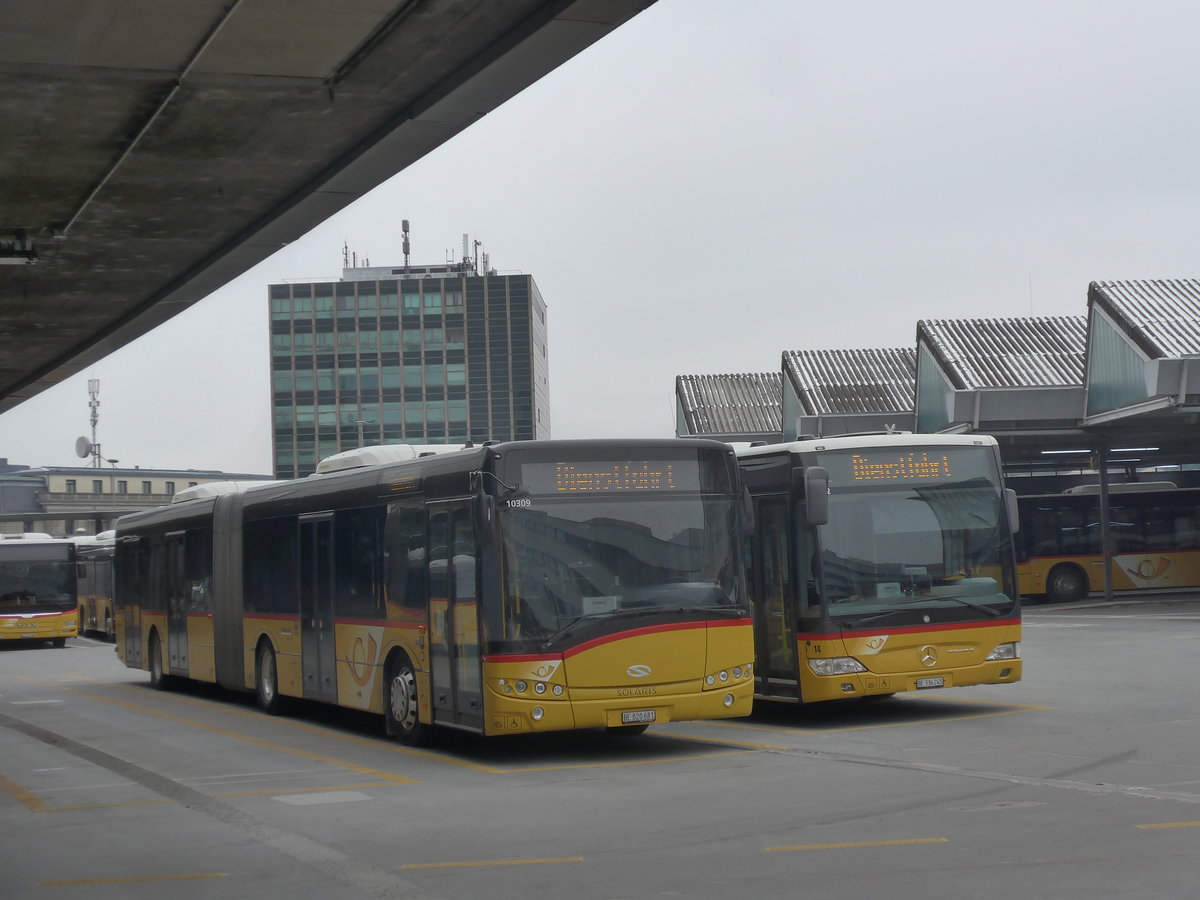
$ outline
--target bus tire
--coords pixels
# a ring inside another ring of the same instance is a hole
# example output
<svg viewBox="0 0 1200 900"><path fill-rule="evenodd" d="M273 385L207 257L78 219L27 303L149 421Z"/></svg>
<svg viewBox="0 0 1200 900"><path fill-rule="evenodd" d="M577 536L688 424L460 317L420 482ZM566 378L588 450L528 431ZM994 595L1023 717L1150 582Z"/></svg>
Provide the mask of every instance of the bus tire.
<svg viewBox="0 0 1200 900"><path fill-rule="evenodd" d="M150 682L152 687L157 690L166 690L170 683L170 676L164 672L161 643L157 631L151 633L149 652L149 662Z"/></svg>
<svg viewBox="0 0 1200 900"><path fill-rule="evenodd" d="M1073 602L1082 598L1086 595L1088 588L1088 582L1085 573L1076 566L1068 564L1060 564L1051 569L1046 580L1046 594L1047 600L1057 603Z"/></svg>
<svg viewBox="0 0 1200 900"><path fill-rule="evenodd" d="M402 654L398 654L390 659L385 669L384 698L385 731L388 736L408 745L417 746L428 743L432 728L419 720L419 688L415 671L408 657Z"/></svg>
<svg viewBox="0 0 1200 900"><path fill-rule="evenodd" d="M272 646L268 641L264 640L260 644L256 654L255 675L255 689L257 705L267 715L278 715L282 709L278 683L278 674L276 656Z"/></svg>
<svg viewBox="0 0 1200 900"><path fill-rule="evenodd" d="M51 643L54 648L65 648L66 644L66 637L58 637L52 639Z"/></svg>

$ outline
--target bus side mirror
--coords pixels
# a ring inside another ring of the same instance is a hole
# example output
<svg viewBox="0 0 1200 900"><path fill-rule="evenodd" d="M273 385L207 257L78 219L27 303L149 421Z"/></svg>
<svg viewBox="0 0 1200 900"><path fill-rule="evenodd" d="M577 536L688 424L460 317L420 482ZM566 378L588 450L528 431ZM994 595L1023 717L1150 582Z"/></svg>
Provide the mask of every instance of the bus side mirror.
<svg viewBox="0 0 1200 900"><path fill-rule="evenodd" d="M481 546L493 543L495 535L495 529L496 511L495 498L484 491L480 485L474 502L476 539Z"/></svg>
<svg viewBox="0 0 1200 900"><path fill-rule="evenodd" d="M1011 533L1015 534L1019 532L1020 528L1019 508L1016 493L1013 489L1007 488L1004 491L1005 501Z"/></svg>
<svg viewBox="0 0 1200 900"><path fill-rule="evenodd" d="M826 524L828 520L829 479L827 470L817 465L803 470L803 486L806 505L806 522L812 526Z"/></svg>

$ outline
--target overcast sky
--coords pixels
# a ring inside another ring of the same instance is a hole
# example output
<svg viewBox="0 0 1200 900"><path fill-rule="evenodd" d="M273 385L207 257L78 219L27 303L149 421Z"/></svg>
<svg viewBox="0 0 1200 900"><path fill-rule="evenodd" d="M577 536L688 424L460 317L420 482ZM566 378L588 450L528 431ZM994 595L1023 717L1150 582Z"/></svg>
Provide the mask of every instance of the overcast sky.
<svg viewBox="0 0 1200 900"><path fill-rule="evenodd" d="M271 473L267 284L340 276L343 243L376 266L402 263L400 222L410 219L413 264L439 263L460 254L463 233L482 242L496 270L532 274L548 305L552 435L559 438L673 435L675 375L778 371L783 350L913 346L918 319L1084 314L1090 280L1198 277L1196 214L1200 207L1195 63L1200 4L1164 0L662 0L378 189L166 325L0 418L0 455L26 465L79 465L74 439L89 432L87 378L101 379L99 437L105 455L129 466Z"/></svg>

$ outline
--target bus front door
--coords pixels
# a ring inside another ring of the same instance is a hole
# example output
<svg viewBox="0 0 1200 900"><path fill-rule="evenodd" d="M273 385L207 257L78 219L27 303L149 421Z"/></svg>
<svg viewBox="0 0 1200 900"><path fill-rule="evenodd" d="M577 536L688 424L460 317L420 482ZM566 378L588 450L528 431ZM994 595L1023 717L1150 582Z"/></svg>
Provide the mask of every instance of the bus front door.
<svg viewBox="0 0 1200 900"><path fill-rule="evenodd" d="M301 649L304 699L337 702L335 667L336 663L335 628L333 609L333 513L322 513L300 518L299 573L299 608L301 624Z"/></svg>
<svg viewBox="0 0 1200 900"><path fill-rule="evenodd" d="M187 597L184 588L184 553L185 531L167 533L166 540L167 583L166 588L167 612L167 646L170 672L185 676L189 674Z"/></svg>
<svg viewBox="0 0 1200 900"><path fill-rule="evenodd" d="M798 620L789 551L789 505L785 498L767 498L760 503L756 513L757 545L758 553L755 562L754 582L758 601L755 605L757 655L759 662L756 690L762 695L796 697L799 688L796 652L796 631Z"/></svg>
<svg viewBox="0 0 1200 900"><path fill-rule="evenodd" d="M470 503L457 503L431 506L430 516L429 593L429 614L432 706L435 722L482 727L482 678L478 620L476 576L477 554Z"/></svg>

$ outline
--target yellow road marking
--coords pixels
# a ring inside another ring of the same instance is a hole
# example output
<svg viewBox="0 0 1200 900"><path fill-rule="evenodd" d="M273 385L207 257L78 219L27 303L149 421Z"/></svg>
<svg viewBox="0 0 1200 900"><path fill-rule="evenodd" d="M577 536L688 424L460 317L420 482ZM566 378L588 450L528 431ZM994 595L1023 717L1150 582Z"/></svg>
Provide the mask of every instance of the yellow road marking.
<svg viewBox="0 0 1200 900"><path fill-rule="evenodd" d="M74 879L46 881L38 883L38 887L67 886L82 886L108 884L134 883L215 879L227 877L225 873L205 873L201 874L168 875L162 876L139 876L103 878Z"/></svg>
<svg viewBox="0 0 1200 900"><path fill-rule="evenodd" d="M530 865L555 864L559 863L582 862L584 857L566 857L564 858L525 859L491 860L438 863L408 864L399 866L400 869L425 869L448 868L501 866Z"/></svg>
<svg viewBox="0 0 1200 900"><path fill-rule="evenodd" d="M767 852L783 852L817 850L855 848L923 844L948 843L946 838L925 838L923 839L910 839L875 841L834 843L773 847L767 848Z"/></svg>
<svg viewBox="0 0 1200 900"><path fill-rule="evenodd" d="M1187 822L1165 823L1147 824L1137 825L1136 828L1145 830L1156 829L1189 828L1196 827L1200 827L1200 821L1189 821Z"/></svg>
<svg viewBox="0 0 1200 900"><path fill-rule="evenodd" d="M0 789L27 807L31 812L38 813L47 811L47 806L43 801L31 792L0 774Z"/></svg>

